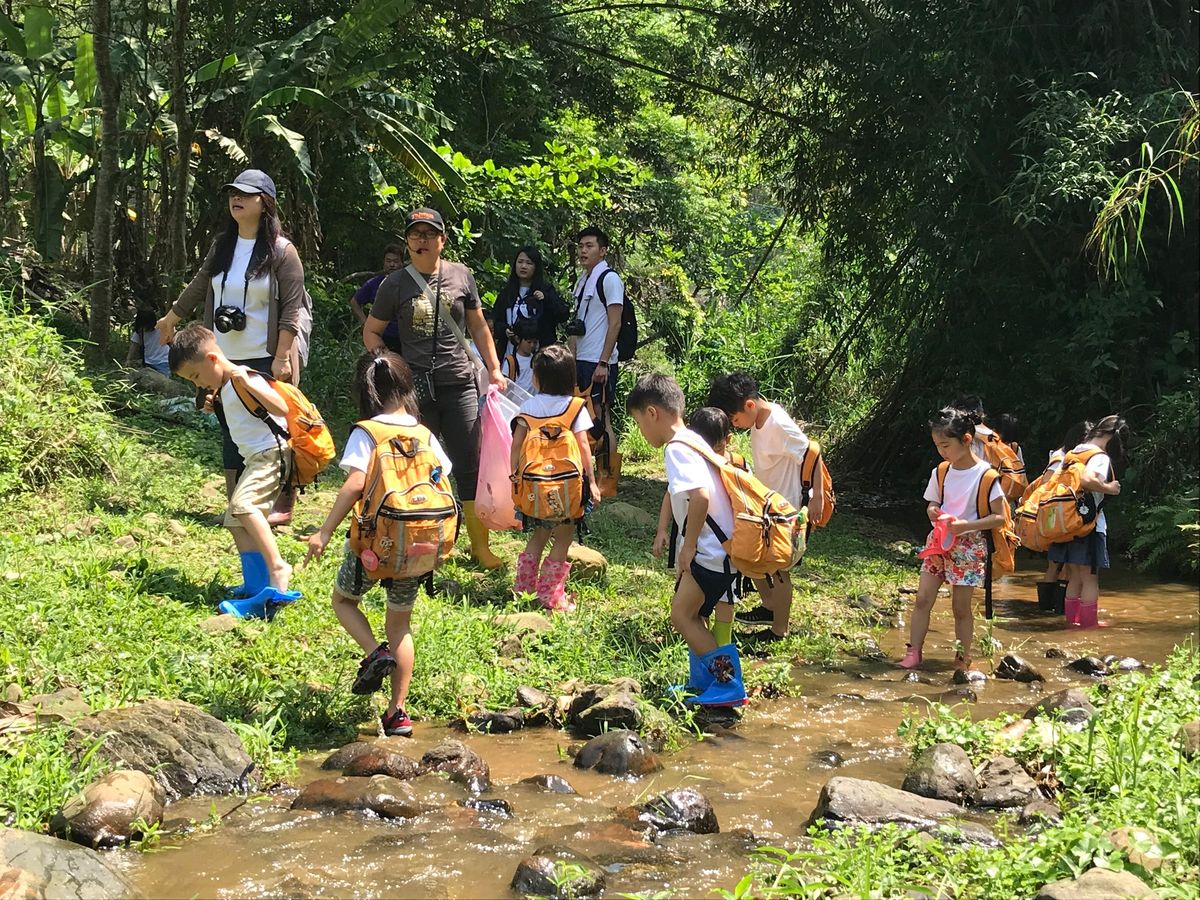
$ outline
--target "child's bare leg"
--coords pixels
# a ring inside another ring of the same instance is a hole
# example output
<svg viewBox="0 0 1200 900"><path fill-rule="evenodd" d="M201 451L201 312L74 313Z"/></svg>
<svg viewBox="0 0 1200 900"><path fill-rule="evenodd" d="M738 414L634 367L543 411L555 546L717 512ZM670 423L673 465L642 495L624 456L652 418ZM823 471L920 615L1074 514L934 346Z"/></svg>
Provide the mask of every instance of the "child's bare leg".
<svg viewBox="0 0 1200 900"><path fill-rule="evenodd" d="M335 588L332 594L332 607L339 622L348 634L358 643L365 653L369 654L375 650L378 644L369 622L367 618L361 609L359 600L350 598L342 594Z"/></svg>
<svg viewBox="0 0 1200 900"><path fill-rule="evenodd" d="M1068 583L1066 596L1072 598L1081 598L1083 590L1084 574L1091 574L1087 567L1072 564L1068 564L1064 566L1068 577Z"/></svg>
<svg viewBox="0 0 1200 900"><path fill-rule="evenodd" d="M1046 571L1042 580L1045 582L1055 582L1059 580L1063 568L1061 564L1053 562L1048 562Z"/></svg>
<svg viewBox="0 0 1200 900"><path fill-rule="evenodd" d="M758 579L753 579L753 583L760 598L760 602L763 607L774 610L772 604L773 600L772 596L773 586L763 577Z"/></svg>
<svg viewBox="0 0 1200 900"><path fill-rule="evenodd" d="M1079 596L1082 602L1088 605L1097 603L1099 598L1099 578L1097 573L1093 573L1089 566L1079 566L1080 593L1072 596Z"/></svg>
<svg viewBox="0 0 1200 900"><path fill-rule="evenodd" d="M672 601L671 610L671 621L673 626L684 639L692 652L698 656L704 656L717 648L717 644L705 621L699 614L704 604L703 592L689 571L684 571Z"/></svg>
<svg viewBox="0 0 1200 900"><path fill-rule="evenodd" d="M918 651L922 649L929 627L931 612L937 596L938 591L942 584L941 576L930 572L922 571L911 617L910 630L910 645Z"/></svg>
<svg viewBox="0 0 1200 900"><path fill-rule="evenodd" d="M790 627L790 615L793 599L793 583L787 571L776 574L773 578L775 585L771 590L772 594L772 600L769 607L774 615L772 630L775 635L782 637L787 635Z"/></svg>
<svg viewBox="0 0 1200 900"><path fill-rule="evenodd" d="M536 527L531 531L525 552L540 563L543 554L546 546L551 536L551 529L543 527Z"/></svg>
<svg viewBox="0 0 1200 900"><path fill-rule="evenodd" d="M279 591L287 591L293 568L282 558L270 527L265 516L261 511L255 509L249 512L235 515L237 521L250 540L254 549L261 553L266 561L270 585Z"/></svg>
<svg viewBox="0 0 1200 900"><path fill-rule="evenodd" d="M397 664L391 676L391 701L386 713L391 714L397 709L405 707L414 667L414 644L410 626L412 609L399 610L389 605L386 613L385 628L390 647Z"/></svg>
<svg viewBox="0 0 1200 900"><path fill-rule="evenodd" d="M954 618L955 636L963 656L969 658L972 652L973 630L973 613L971 603L973 588L969 586L955 585L951 587L952 610Z"/></svg>
<svg viewBox="0 0 1200 900"><path fill-rule="evenodd" d="M547 533L552 535L553 543L548 558L559 563L567 560L569 549L574 538L576 525L568 523L557 527Z"/></svg>

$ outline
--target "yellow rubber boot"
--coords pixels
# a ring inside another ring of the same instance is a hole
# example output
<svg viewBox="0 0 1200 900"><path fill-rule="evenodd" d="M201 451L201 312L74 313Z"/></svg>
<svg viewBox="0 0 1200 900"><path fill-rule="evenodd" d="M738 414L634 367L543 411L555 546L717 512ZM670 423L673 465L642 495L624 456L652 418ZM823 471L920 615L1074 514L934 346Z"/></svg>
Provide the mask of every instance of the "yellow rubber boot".
<svg viewBox="0 0 1200 900"><path fill-rule="evenodd" d="M476 517L474 501L463 501L462 505L463 513L463 522L465 526L470 540L471 554L478 563L485 569L491 570L504 566L504 560L498 557L489 548L489 529Z"/></svg>

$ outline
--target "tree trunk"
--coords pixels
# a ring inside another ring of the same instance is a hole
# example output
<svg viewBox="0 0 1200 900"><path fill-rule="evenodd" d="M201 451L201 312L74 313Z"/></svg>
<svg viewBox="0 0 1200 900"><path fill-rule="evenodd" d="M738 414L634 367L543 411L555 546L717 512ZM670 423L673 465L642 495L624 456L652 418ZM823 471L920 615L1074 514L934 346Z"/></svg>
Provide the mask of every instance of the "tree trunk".
<svg viewBox="0 0 1200 900"><path fill-rule="evenodd" d="M100 163L94 195L94 214L92 235L93 283L90 300L89 333L92 354L98 361L107 355L113 290L113 193L118 171L119 155L119 118L120 86L113 69L111 57L111 0L94 0L93 12L94 51L101 111Z"/></svg>
<svg viewBox="0 0 1200 900"><path fill-rule="evenodd" d="M190 0L177 0L172 41L172 98L177 128L176 168L174 172L171 211L168 226L168 241L170 250L167 268L172 283L167 285L169 296L187 267L187 220L193 123L190 113L186 79L185 52L190 13Z"/></svg>

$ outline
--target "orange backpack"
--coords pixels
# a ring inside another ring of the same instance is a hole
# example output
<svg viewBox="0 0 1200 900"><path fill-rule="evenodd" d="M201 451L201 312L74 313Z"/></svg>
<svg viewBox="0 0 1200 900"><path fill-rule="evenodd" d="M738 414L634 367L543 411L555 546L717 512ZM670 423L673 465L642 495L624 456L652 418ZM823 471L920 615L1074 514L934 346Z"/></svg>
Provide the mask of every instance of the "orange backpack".
<svg viewBox="0 0 1200 900"><path fill-rule="evenodd" d="M1023 545L1035 550L1047 549L1050 544L1064 543L1089 534L1094 530L1102 504L1095 503L1090 491L1081 490L1081 479L1090 460L1103 451L1093 448L1083 452L1066 454L1058 470L1043 478L1021 503L1017 515Z"/></svg>
<svg viewBox="0 0 1200 900"><path fill-rule="evenodd" d="M1004 502L1003 507L1004 522L985 533L993 569L1001 573L1012 573L1015 569L1015 551L1019 541L1013 527L1013 522L1008 503ZM977 517L981 519L991 515L990 497L994 485L999 479L1003 488L1002 475L992 467L981 476L977 492L976 505ZM944 485L951 464L944 461L937 466L937 481L939 497L939 506L944 499Z"/></svg>
<svg viewBox="0 0 1200 900"><path fill-rule="evenodd" d="M279 442L285 442L292 448L293 454L291 471L287 487L302 488L314 482L336 455L336 447L331 433L316 406L294 385L265 376L260 376L280 395L287 405L286 429L280 428L267 410L253 394L239 386L237 381L232 381L235 392L250 413L264 422Z"/></svg>
<svg viewBox="0 0 1200 900"><path fill-rule="evenodd" d="M791 568L803 554L805 528L801 514L780 494L768 488L752 474L731 464L702 442L696 443L677 437L670 443L679 443L697 452L718 471L733 510L733 531L727 536L709 515L707 523L728 555L732 567L744 575L753 578L763 578Z"/></svg>
<svg viewBox="0 0 1200 900"><path fill-rule="evenodd" d="M419 577L432 572L452 551L457 537L459 522L458 506L438 456L432 449L432 436L428 429L421 425L405 426L367 420L356 423L375 443L366 471L364 491L355 508L349 531L350 547L372 580Z"/></svg>
<svg viewBox="0 0 1200 900"><path fill-rule="evenodd" d="M1028 486L1028 479L1025 468L1017 452L995 433L980 438L984 449L985 461L1000 474L1002 491L1009 500L1019 501Z"/></svg>
<svg viewBox="0 0 1200 900"><path fill-rule="evenodd" d="M819 443L810 439L809 445L801 461L801 476L805 501L811 496L816 474L820 473L823 487L822 491L823 501L822 513L819 518L810 520L811 527L825 527L831 519L836 503L836 498L830 474L825 462Z"/></svg>
<svg viewBox="0 0 1200 900"><path fill-rule="evenodd" d="M569 402L565 411L557 416L536 417L525 414L518 415L513 422L523 422L528 430L520 451L513 489L515 506L524 515L546 522L578 522L584 517L585 475L579 443L571 427L587 401L575 396Z"/></svg>

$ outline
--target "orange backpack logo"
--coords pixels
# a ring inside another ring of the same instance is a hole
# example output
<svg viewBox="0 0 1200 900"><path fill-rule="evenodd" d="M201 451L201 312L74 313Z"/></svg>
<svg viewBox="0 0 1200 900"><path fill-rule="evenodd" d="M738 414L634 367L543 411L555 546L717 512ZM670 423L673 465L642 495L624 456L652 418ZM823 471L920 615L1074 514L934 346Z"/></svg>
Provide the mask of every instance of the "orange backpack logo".
<svg viewBox="0 0 1200 900"><path fill-rule="evenodd" d="M374 580L418 577L432 572L451 552L457 537L459 521L458 507L439 458L432 448L432 436L424 426L398 426L367 420L355 424L369 435L375 444L366 471L364 491L355 508L350 527L349 541L352 552L362 560L369 577Z"/></svg>
<svg viewBox="0 0 1200 900"><path fill-rule="evenodd" d="M1094 448L1084 452L1066 454L1058 470L1046 477L1024 498L1017 512L1017 518L1022 544L1033 550L1043 550L1056 543L1064 543L1091 533L1095 528L1101 504L1096 503L1091 492L1081 489L1081 480L1090 460L1102 451Z"/></svg>
<svg viewBox="0 0 1200 900"><path fill-rule="evenodd" d="M1028 479L1024 465L1016 451L993 432L982 439L985 461L1000 474L1002 491L1008 499L1014 501L1019 501L1028 486Z"/></svg>
<svg viewBox="0 0 1200 900"><path fill-rule="evenodd" d="M1018 537L1015 531L1009 506L1006 501L1003 505L1004 522L985 533L993 569L1001 573L1012 573L1015 569L1015 552L1019 542ZM981 519L991 515L990 497L995 484L999 481L1003 490L1003 476L992 467L981 476L977 491L976 504L977 518ZM937 480L939 496L939 506L944 499L944 485L950 466L950 462L941 462L937 468Z"/></svg>
<svg viewBox="0 0 1200 900"><path fill-rule="evenodd" d="M263 421L279 441L287 443L293 451L292 465L288 487L304 487L312 483L336 455L336 447L331 433L317 408L297 386L261 375L287 404L286 429L281 429L255 396L241 387L236 380L232 382L235 392L250 413Z"/></svg>
<svg viewBox="0 0 1200 900"><path fill-rule="evenodd" d="M822 503L820 516L809 520L812 527L825 527L832 517L836 504L836 498L830 474L824 459L820 445L815 441L811 440L801 462L801 476L805 502L811 496L818 472L822 483Z"/></svg>
<svg viewBox="0 0 1200 900"><path fill-rule="evenodd" d="M576 522L584 517L584 471L579 443L571 427L585 404L584 398L575 397L570 400L565 411L557 416L539 417L521 414L513 422L523 422L528 430L520 451L513 490L515 507L524 515L548 522Z"/></svg>

